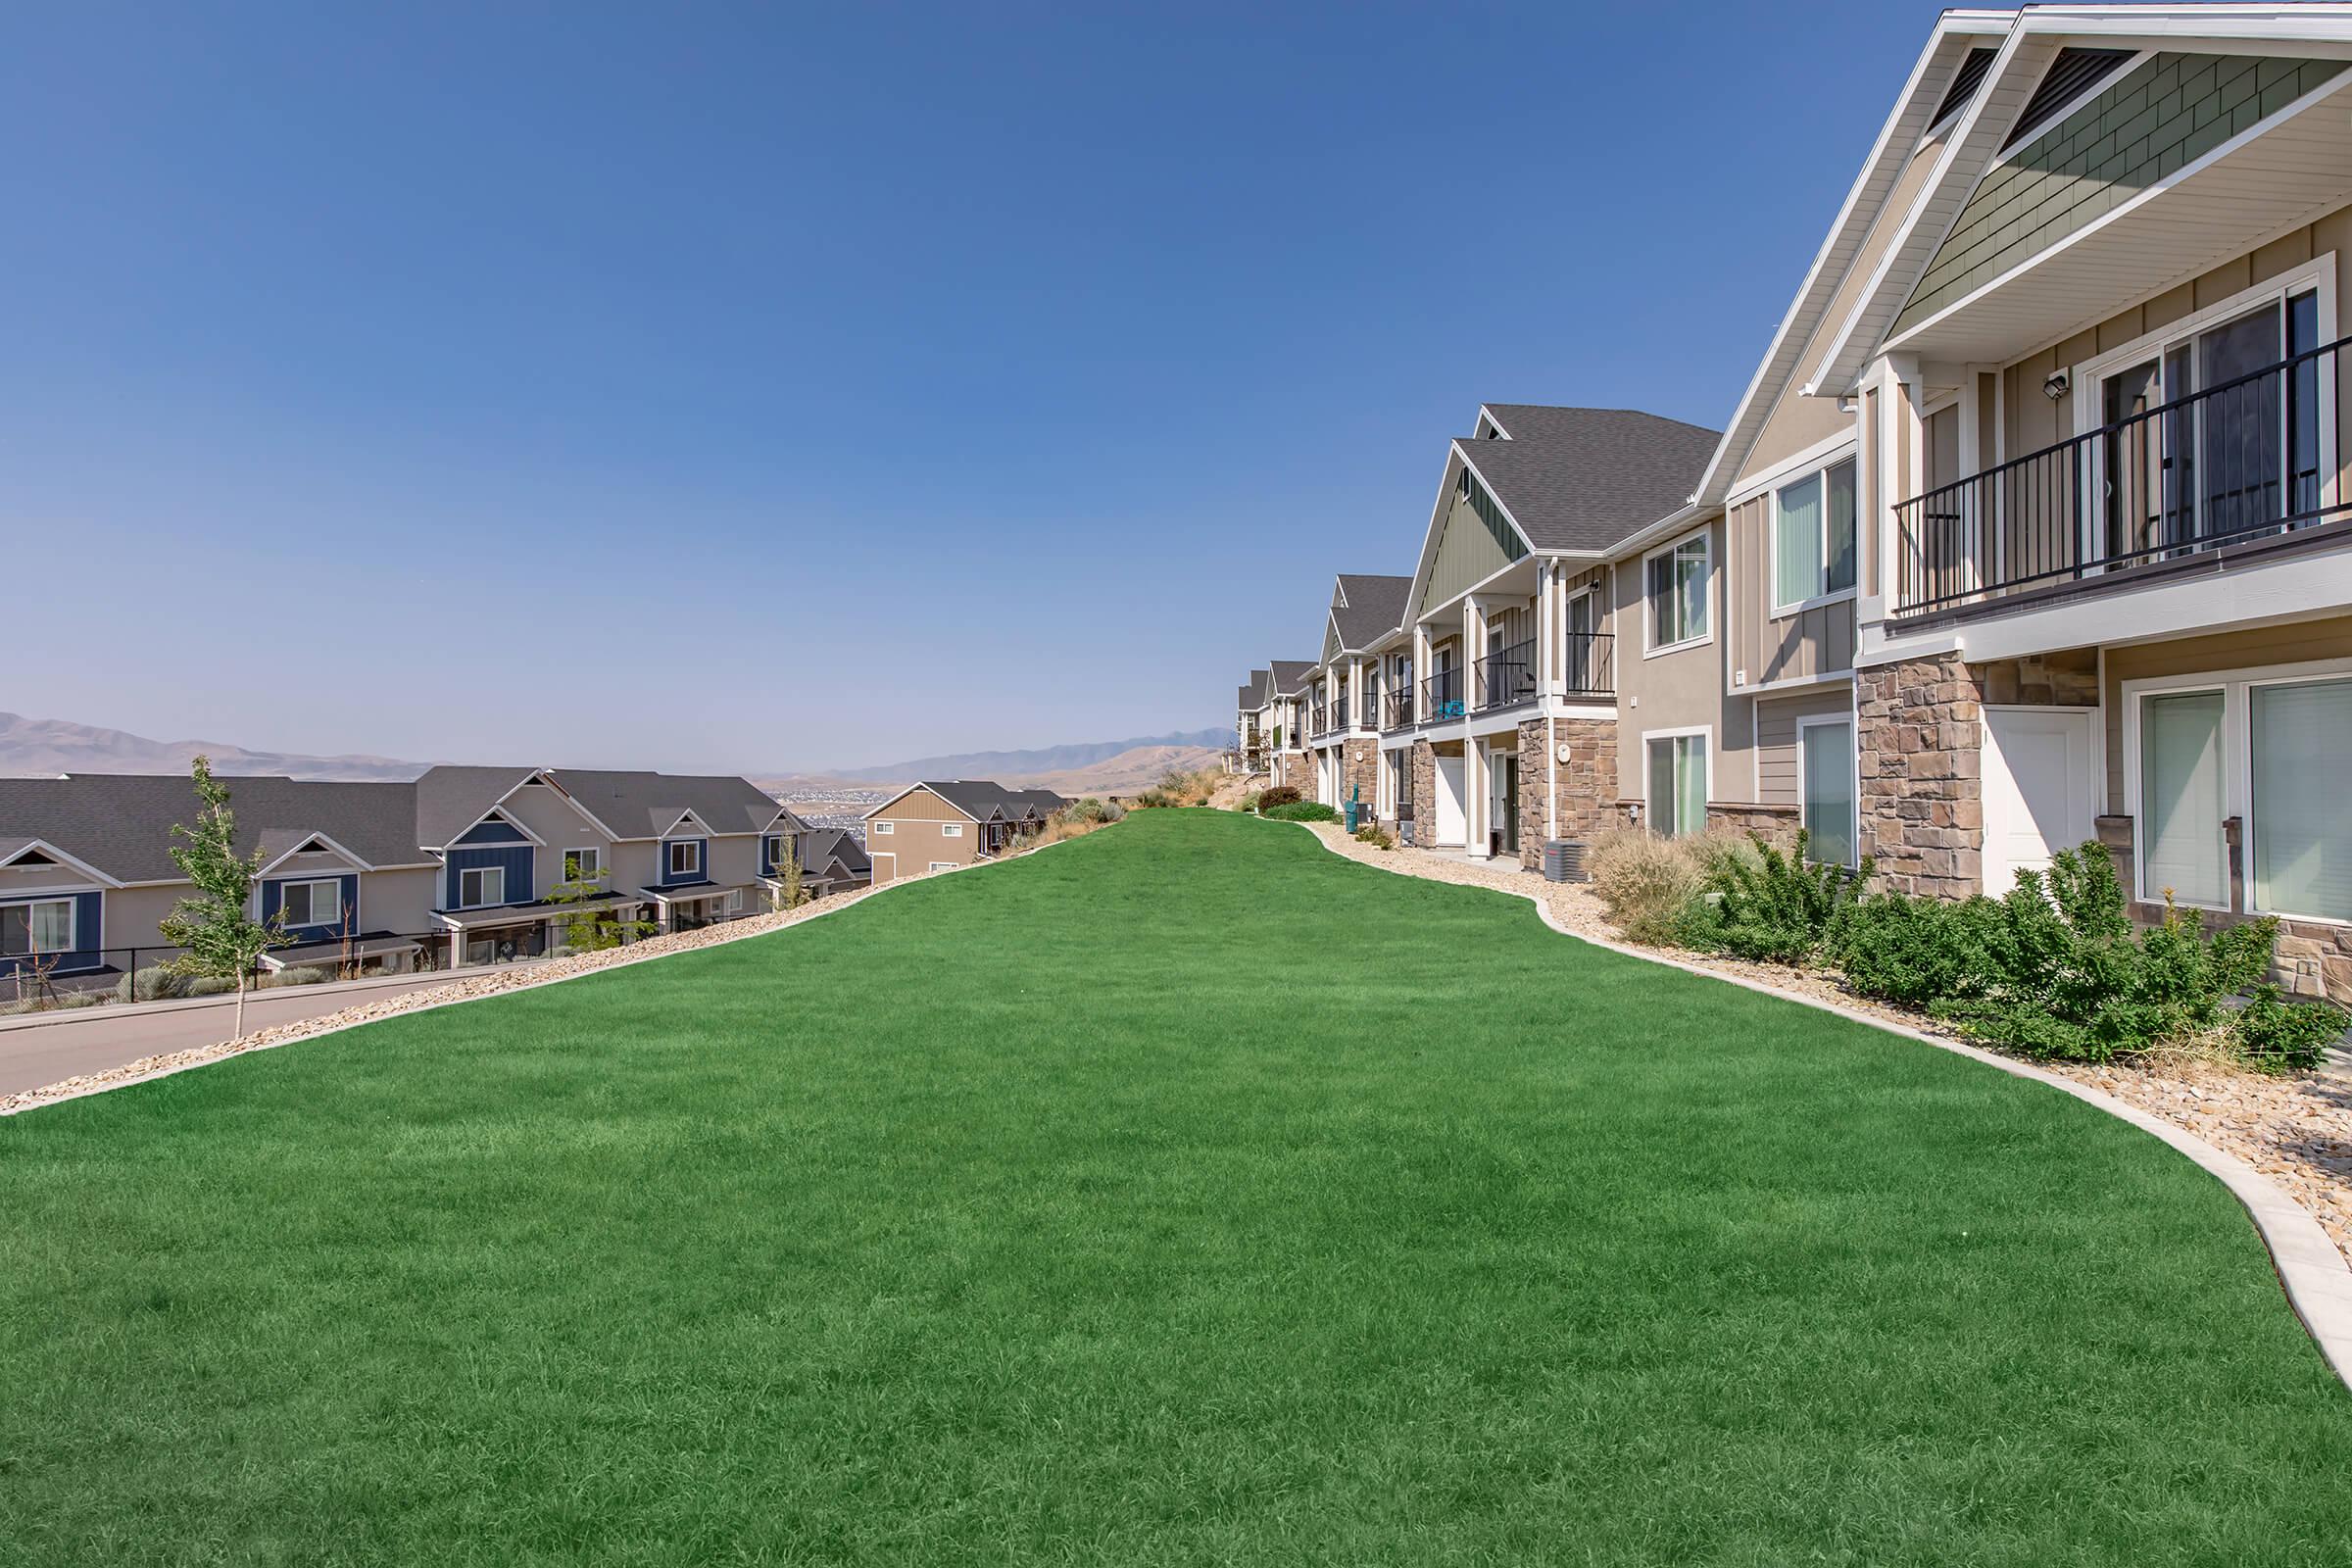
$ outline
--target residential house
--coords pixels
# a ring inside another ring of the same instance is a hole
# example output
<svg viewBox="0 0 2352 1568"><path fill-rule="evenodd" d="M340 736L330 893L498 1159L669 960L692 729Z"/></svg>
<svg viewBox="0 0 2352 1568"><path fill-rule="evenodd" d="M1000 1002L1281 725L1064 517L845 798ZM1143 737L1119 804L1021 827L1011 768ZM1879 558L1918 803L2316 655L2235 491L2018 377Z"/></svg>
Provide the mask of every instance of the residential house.
<svg viewBox="0 0 2352 1568"><path fill-rule="evenodd" d="M1070 803L1049 790L1011 789L988 780L924 781L910 786L865 813L866 851L871 862L870 877L875 885L964 865L1003 853L1013 841L1042 829L1047 818Z"/></svg>
<svg viewBox="0 0 2352 1568"><path fill-rule="evenodd" d="M811 829L799 841L802 857L802 889L807 898L822 898L870 884L873 865L856 835L844 829Z"/></svg>
<svg viewBox="0 0 2352 1568"><path fill-rule="evenodd" d="M1271 671L1264 667L1250 671L1249 678L1239 689L1237 697L1236 755L1240 771L1247 773L1269 771L1271 763L1271 734L1262 727L1263 717L1270 700Z"/></svg>
<svg viewBox="0 0 2352 1568"><path fill-rule="evenodd" d="M1267 769L1274 784L1298 788L1305 798L1312 798L1314 783L1312 758L1307 732L1310 726L1309 694L1317 668L1315 662L1272 661L1268 668L1267 701L1260 714L1259 732L1267 741Z"/></svg>
<svg viewBox="0 0 2352 1568"><path fill-rule="evenodd" d="M435 767L412 783L336 783L273 777L225 777L240 854L262 856L253 913L282 922L293 942L269 954L266 968L322 964L395 970L543 956L576 916L603 911L678 930L755 911L752 895L806 824L742 778L527 767ZM87 977L160 961L171 955L158 924L192 888L170 856L172 826L194 821L198 804L184 775L88 775L0 781L0 968Z"/></svg>

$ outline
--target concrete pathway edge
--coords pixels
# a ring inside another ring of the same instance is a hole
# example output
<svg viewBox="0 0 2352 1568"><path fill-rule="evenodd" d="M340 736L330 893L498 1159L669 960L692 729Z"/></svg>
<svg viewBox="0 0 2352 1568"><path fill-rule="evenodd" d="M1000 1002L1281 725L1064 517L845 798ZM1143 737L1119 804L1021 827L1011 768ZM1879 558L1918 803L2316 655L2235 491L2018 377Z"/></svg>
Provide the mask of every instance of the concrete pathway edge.
<svg viewBox="0 0 2352 1568"><path fill-rule="evenodd" d="M491 992L424 1002L377 1017L328 1024L270 1041L160 1066L155 1069L10 1106L0 1105L0 1117L19 1115L93 1096L385 1021L446 1007L481 1002L601 974L639 963L656 962L764 936L778 935L864 903L899 888L932 883L946 876L1012 863L1075 840L1063 839L1023 854L981 860L830 898L788 924L727 934L696 946L653 954L631 954L628 949L617 950L612 962L531 979ZM492 971L478 969L452 977L451 984L466 983ZM292 1032L311 1020L300 1020L279 1026ZM220 1042L220 1047L233 1047L236 1042Z"/></svg>
<svg viewBox="0 0 2352 1568"><path fill-rule="evenodd" d="M2170 1122L2096 1090L2032 1064L1956 1040L1906 1027L1863 1011L1647 949L1590 936L1563 925L1534 892L1417 877L1408 866L1357 860L1308 830L1308 836L1321 848L1346 862L1408 877L1527 900L1549 929L1572 940L1818 1009L1891 1034L1914 1040L2063 1092L2161 1140L2218 1179L2246 1209L2269 1252L2287 1300L2334 1374L2352 1391L2352 1265L2307 1209L2244 1161Z"/></svg>

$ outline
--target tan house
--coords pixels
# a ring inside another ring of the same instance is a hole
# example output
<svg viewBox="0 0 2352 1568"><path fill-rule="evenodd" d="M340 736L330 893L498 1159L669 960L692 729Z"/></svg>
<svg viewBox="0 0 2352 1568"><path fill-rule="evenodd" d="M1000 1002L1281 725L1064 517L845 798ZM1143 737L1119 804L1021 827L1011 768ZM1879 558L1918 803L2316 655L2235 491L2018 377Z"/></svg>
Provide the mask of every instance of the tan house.
<svg viewBox="0 0 2352 1568"><path fill-rule="evenodd" d="M1070 803L1052 791L1008 788L987 780L925 781L909 786L865 814L866 850L874 885L957 867L1001 854L1016 839L1040 829L1048 817Z"/></svg>
<svg viewBox="0 0 2352 1568"><path fill-rule="evenodd" d="M1411 578L1400 576L1342 574L1338 577L1324 628L1322 661L1310 680L1308 739L1314 761L1316 800L1340 808L1354 800L1367 811L1374 809L1380 793L1378 740L1382 715L1384 652L1402 630Z"/></svg>

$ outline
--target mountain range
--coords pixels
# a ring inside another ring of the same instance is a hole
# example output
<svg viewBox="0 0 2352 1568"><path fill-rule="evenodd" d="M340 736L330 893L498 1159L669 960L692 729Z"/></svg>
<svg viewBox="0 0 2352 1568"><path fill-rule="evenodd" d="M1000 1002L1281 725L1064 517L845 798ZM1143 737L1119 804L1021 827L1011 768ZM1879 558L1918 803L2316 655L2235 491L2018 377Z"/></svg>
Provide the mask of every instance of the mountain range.
<svg viewBox="0 0 2352 1568"><path fill-rule="evenodd" d="M1211 729L1044 748L932 756L859 769L759 779L762 786L786 798L816 798L844 789L873 789L927 778L986 777L1016 786L1053 788L1064 794L1128 792L1148 786L1168 771L1211 765L1230 731ZM0 775L53 775L64 772L182 772L200 753L223 775L280 774L299 778L347 781L403 780L416 777L428 764L370 755L317 756L250 750L224 742L198 740L159 741L121 730L0 712Z"/></svg>

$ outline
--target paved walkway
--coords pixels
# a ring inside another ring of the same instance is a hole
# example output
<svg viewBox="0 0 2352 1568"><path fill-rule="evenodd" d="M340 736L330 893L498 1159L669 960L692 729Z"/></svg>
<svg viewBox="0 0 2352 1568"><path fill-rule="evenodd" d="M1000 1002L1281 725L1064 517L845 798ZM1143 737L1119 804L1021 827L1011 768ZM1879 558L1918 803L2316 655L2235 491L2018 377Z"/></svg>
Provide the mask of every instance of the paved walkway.
<svg viewBox="0 0 2352 1568"><path fill-rule="evenodd" d="M234 996L150 1008L101 1006L0 1029L0 1096L18 1093L159 1054L214 1044L229 1038L234 1014ZM248 995L245 1023L248 1032L338 1011L357 1003L451 983L472 971L431 973L361 984L292 987L255 992Z"/></svg>

